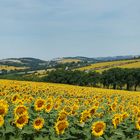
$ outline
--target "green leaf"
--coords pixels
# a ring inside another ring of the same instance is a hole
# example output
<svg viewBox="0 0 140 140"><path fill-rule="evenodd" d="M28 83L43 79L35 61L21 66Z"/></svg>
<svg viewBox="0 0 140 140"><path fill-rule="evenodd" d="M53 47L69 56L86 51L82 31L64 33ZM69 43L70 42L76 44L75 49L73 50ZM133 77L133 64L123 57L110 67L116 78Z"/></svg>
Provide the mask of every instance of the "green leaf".
<svg viewBox="0 0 140 140"><path fill-rule="evenodd" d="M22 135L23 133L26 134L33 134L35 132L28 126L26 127L22 130Z"/></svg>
<svg viewBox="0 0 140 140"><path fill-rule="evenodd" d="M48 136L44 137L40 136L41 137L34 137L34 140L49 140L49 137Z"/></svg>
<svg viewBox="0 0 140 140"><path fill-rule="evenodd" d="M22 140L22 137L18 137L18 138L11 136L10 135L10 140Z"/></svg>
<svg viewBox="0 0 140 140"><path fill-rule="evenodd" d="M6 125L6 129L5 133L13 132L15 130L13 126L11 126L8 122Z"/></svg>
<svg viewBox="0 0 140 140"><path fill-rule="evenodd" d="M51 135L50 140L60 140L60 139L53 136L52 137ZM47 139L46 138L46 140L47 140Z"/></svg>

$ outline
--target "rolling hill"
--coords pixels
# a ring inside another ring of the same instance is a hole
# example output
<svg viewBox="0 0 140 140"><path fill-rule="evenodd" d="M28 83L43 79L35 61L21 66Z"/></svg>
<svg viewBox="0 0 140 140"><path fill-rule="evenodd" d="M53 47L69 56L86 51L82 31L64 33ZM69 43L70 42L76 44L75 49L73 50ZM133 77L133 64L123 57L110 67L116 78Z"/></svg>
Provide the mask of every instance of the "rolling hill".
<svg viewBox="0 0 140 140"><path fill-rule="evenodd" d="M115 67L126 68L140 68L140 59L131 59L129 60L125 60L111 61L103 62L92 64L91 65L79 68L76 70L87 71L96 71L101 72L105 70L107 70L111 68L117 68Z"/></svg>
<svg viewBox="0 0 140 140"><path fill-rule="evenodd" d="M73 57L66 57L58 58L47 61L35 58L26 57L24 58L9 58L0 60L0 71L4 71L3 70L10 72L11 70L12 72L16 71L21 72L25 72L34 73L34 71L46 70L51 69L65 68L68 67L69 69L84 70L88 71L90 70L103 71L110 68L114 67L131 68L133 67L138 68L140 67L140 59L134 59L134 57L138 57L139 56L135 56L131 55L133 56L123 56L107 57L103 57L91 58L79 56ZM128 59L130 60L127 60Z"/></svg>

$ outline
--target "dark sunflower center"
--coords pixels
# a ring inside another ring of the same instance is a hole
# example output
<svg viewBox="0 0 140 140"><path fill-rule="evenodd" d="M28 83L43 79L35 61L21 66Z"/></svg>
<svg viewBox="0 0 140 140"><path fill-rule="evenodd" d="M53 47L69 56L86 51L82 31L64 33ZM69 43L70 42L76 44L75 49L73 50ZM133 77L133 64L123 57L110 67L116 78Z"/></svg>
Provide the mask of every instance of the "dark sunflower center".
<svg viewBox="0 0 140 140"><path fill-rule="evenodd" d="M41 124L41 120L36 120L35 122L36 126L39 126Z"/></svg>
<svg viewBox="0 0 140 140"><path fill-rule="evenodd" d="M20 119L17 120L17 123L21 124L25 123L25 118L22 116L18 118Z"/></svg>
<svg viewBox="0 0 140 140"><path fill-rule="evenodd" d="M44 103L45 102L39 101L38 101L37 105L38 107L42 107Z"/></svg>
<svg viewBox="0 0 140 140"><path fill-rule="evenodd" d="M97 124L95 127L95 130L98 134L103 128L103 124Z"/></svg>
<svg viewBox="0 0 140 140"><path fill-rule="evenodd" d="M66 127L66 124L64 123L60 123L58 126L59 131L63 131Z"/></svg>
<svg viewBox="0 0 140 140"><path fill-rule="evenodd" d="M18 109L17 107L16 113L18 114L22 114L27 110L23 107L19 107Z"/></svg>
<svg viewBox="0 0 140 140"><path fill-rule="evenodd" d="M3 115L5 113L5 109L2 107L0 107L0 115Z"/></svg>

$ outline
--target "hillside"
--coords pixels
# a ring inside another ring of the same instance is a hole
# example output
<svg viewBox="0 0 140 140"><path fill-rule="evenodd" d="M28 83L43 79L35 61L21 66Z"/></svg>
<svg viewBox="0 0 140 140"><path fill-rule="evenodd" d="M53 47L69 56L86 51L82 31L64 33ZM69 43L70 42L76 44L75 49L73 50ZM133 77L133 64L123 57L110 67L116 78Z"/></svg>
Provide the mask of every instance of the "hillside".
<svg viewBox="0 0 140 140"><path fill-rule="evenodd" d="M26 66L27 67L32 67L32 65L45 65L48 63L46 61L34 58L6 58L8 59L4 59L0 60L0 65L6 65L20 67Z"/></svg>
<svg viewBox="0 0 140 140"><path fill-rule="evenodd" d="M75 56L77 57L67 57L57 58L47 61L35 58L26 57L24 58L9 58L0 60L0 66L7 66L20 67L24 67L24 68L26 67L32 69L40 69L40 67L45 67L43 68L50 67L55 67L56 65L60 63L64 64L67 63L71 63L75 62L76 63L80 62L84 63L88 65L89 64L100 62L106 61L119 60L127 59L131 59L135 57L138 57L136 56L122 56L106 57L98 57L92 58L80 56Z"/></svg>
<svg viewBox="0 0 140 140"><path fill-rule="evenodd" d="M133 60L134 56L119 56L111 57L91 58L79 56L75 57L65 57L53 59L49 61L47 61L35 58L27 58L29 57L23 58L9 58L0 60L0 75L2 75L1 78L5 78L6 76L9 80L9 76L10 77L15 77L24 76L22 77L33 79L37 77L38 78L46 76L48 73L50 71L58 69L73 70L89 71L93 71L95 70L99 72L101 72L108 69L116 67L127 68L139 68L140 66L140 59L134 59ZM117 59L122 59L124 58L128 58L124 60L119 60ZM126 60L129 58L131 58L130 60ZM105 60L111 60L109 61L105 62L107 61ZM116 61L111 61L113 60L118 60ZM10 78L10 79L14 79L12 78Z"/></svg>
<svg viewBox="0 0 140 140"><path fill-rule="evenodd" d="M119 67L122 68L140 68L140 59L132 59L130 60L126 60L112 61L103 62L92 64L88 66L79 68L76 70L87 71L95 71L93 70L100 72L101 72L108 69L113 68Z"/></svg>
<svg viewBox="0 0 140 140"><path fill-rule="evenodd" d="M92 57L94 58L80 56L72 57L67 57L57 58L53 60L61 63L65 63L78 62L84 62L93 63L107 61L123 60L127 59L131 59L139 57L139 55L128 55L126 56L114 56L110 57L112 56L108 57Z"/></svg>

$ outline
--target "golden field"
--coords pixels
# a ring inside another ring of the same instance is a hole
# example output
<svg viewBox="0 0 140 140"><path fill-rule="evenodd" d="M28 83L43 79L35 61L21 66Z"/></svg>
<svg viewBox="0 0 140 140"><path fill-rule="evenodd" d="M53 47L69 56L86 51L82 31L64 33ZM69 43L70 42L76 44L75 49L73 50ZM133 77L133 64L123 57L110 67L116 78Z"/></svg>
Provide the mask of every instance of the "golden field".
<svg viewBox="0 0 140 140"><path fill-rule="evenodd" d="M140 92L135 92L103 89L88 87L73 86L69 85L59 84L43 83L6 80L0 80L0 140L97 140L135 140L140 139Z"/></svg>
<svg viewBox="0 0 140 140"><path fill-rule="evenodd" d="M126 64L119 67L123 68L140 68L140 60L139 62L133 62L135 63Z"/></svg>
<svg viewBox="0 0 140 140"><path fill-rule="evenodd" d="M10 70L8 71L13 70L24 70L28 68L29 67L18 67L12 66L0 65L0 70Z"/></svg>
<svg viewBox="0 0 140 140"><path fill-rule="evenodd" d="M61 59L63 60L59 60L58 62L63 64L68 63L72 63L73 62L77 63L81 61L82 60L76 59Z"/></svg>
<svg viewBox="0 0 140 140"><path fill-rule="evenodd" d="M126 68L140 68L140 59L136 59L132 60L122 60L116 61L104 62L92 64L89 66L82 67L77 69L78 70L85 71L90 70L94 70L98 72L104 72L102 71L107 70L111 68L117 68L115 67Z"/></svg>

